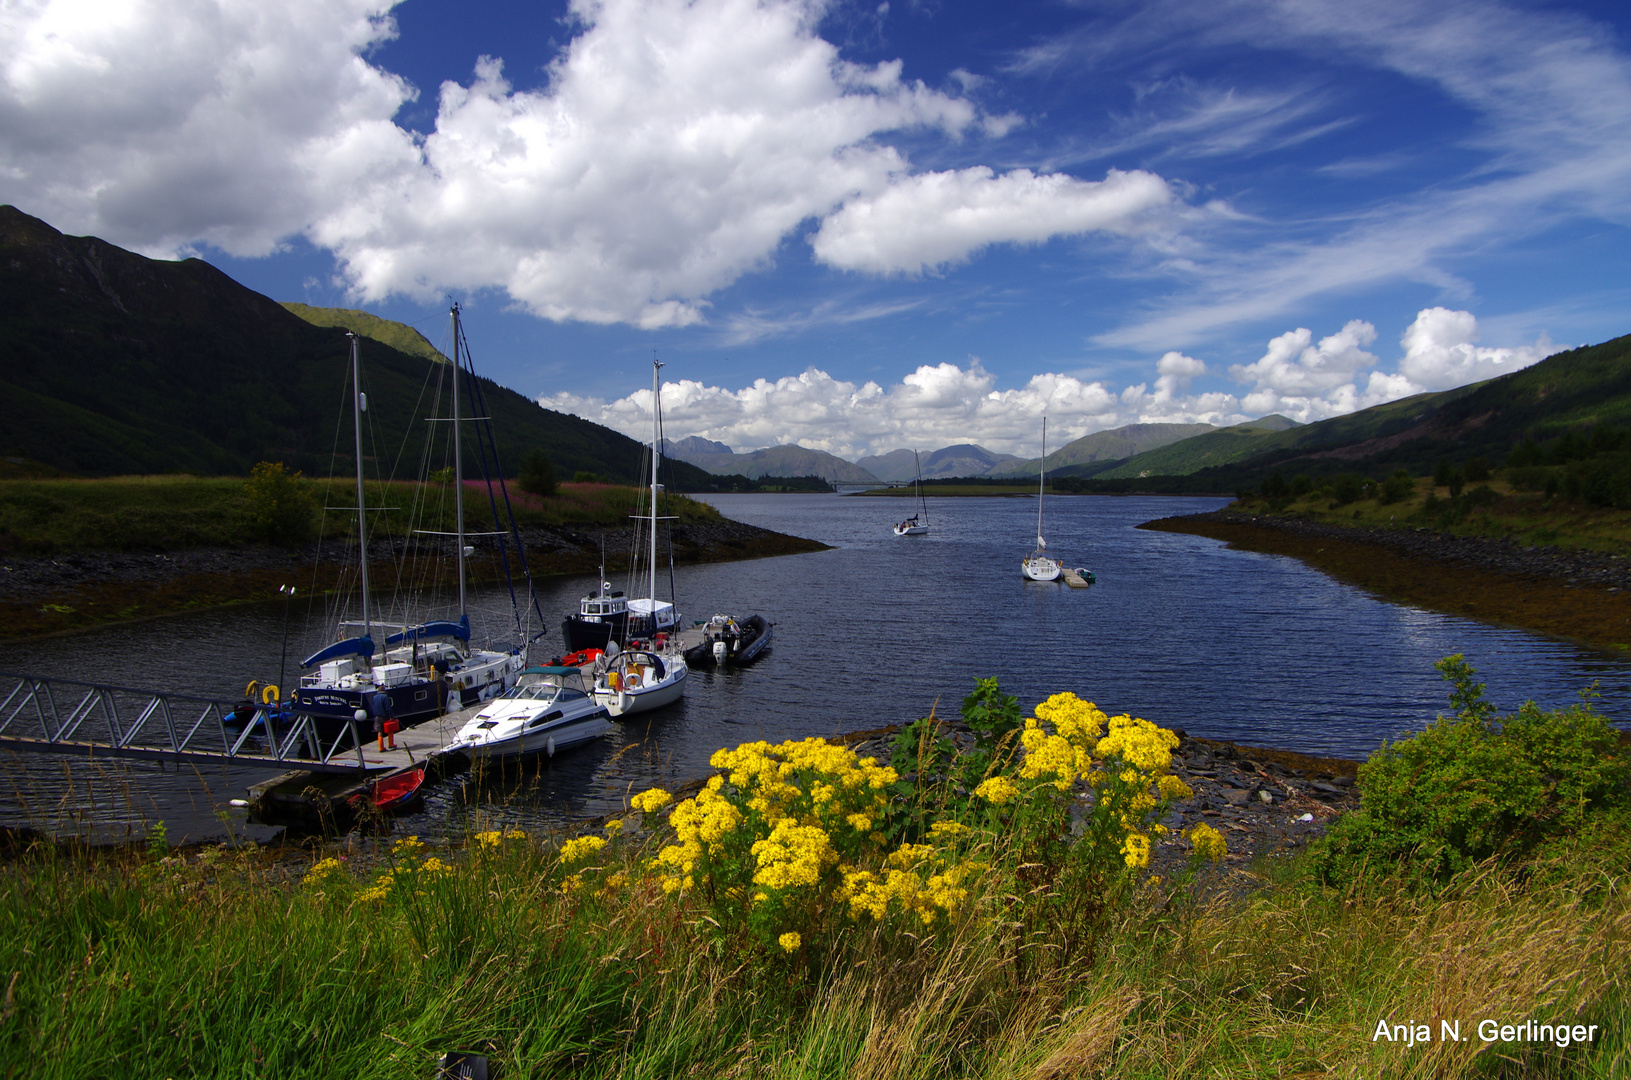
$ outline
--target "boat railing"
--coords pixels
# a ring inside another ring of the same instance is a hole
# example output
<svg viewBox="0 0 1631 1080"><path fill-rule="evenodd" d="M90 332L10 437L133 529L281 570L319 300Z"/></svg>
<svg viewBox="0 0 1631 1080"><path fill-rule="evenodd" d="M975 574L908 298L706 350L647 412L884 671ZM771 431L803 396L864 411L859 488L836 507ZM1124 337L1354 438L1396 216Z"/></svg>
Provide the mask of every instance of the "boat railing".
<svg viewBox="0 0 1631 1080"><path fill-rule="evenodd" d="M329 740L309 714L289 711L267 702L245 705L214 698L0 672L0 749L28 750L102 756L303 768L315 771L348 772L367 768L355 723L348 722Z"/></svg>

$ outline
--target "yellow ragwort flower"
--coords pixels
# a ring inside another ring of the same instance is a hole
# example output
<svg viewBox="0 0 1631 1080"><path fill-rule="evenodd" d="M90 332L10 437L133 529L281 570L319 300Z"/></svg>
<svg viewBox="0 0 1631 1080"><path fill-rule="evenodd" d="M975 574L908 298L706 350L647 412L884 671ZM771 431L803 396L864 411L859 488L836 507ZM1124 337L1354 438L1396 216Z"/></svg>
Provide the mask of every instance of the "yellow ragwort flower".
<svg viewBox="0 0 1631 1080"><path fill-rule="evenodd" d="M571 863L587 857L604 848L607 842L602 836L587 835L567 841L560 850L560 860L564 863Z"/></svg>
<svg viewBox="0 0 1631 1080"><path fill-rule="evenodd" d="M672 800L672 795L658 788L652 788L635 796L631 801L631 805L636 809L644 813L653 813L668 805Z"/></svg>

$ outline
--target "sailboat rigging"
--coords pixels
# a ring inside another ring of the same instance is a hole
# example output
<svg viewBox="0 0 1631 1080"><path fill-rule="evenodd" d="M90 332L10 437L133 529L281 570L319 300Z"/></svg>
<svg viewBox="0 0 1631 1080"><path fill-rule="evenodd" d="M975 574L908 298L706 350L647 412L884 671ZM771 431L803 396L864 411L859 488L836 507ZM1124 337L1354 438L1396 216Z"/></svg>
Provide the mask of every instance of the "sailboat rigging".
<svg viewBox="0 0 1631 1080"><path fill-rule="evenodd" d="M350 336L355 438L361 620L341 621L335 642L305 658L300 666L316 672L303 676L295 693L296 710L320 719L344 721L387 716L405 725L488 699L511 687L525 665L526 631L510 571L508 541L513 540L534 612L538 608L512 513L508 532L468 533L464 526L463 425L467 420L477 423L478 447L494 522L500 520L491 477L498 467L496 450L462 330L458 303L450 309L452 341L452 417L430 417L432 422L452 422L454 530L414 530L421 535L453 537L456 549L458 618L389 624L376 620L368 573L368 511L363 480L362 415L366 405L361 386L360 342L356 333ZM471 648L467 595L469 539L479 536L496 537L522 642L504 649ZM467 384L478 415L463 417L460 384ZM374 663L376 628L384 633L385 662ZM508 492L499 473L498 487L509 510Z"/></svg>

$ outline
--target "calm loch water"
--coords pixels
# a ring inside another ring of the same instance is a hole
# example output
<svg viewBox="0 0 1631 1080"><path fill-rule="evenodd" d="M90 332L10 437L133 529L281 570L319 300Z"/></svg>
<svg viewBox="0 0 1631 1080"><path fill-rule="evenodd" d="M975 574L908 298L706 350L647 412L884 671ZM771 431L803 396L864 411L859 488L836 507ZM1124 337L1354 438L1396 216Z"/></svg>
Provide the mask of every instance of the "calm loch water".
<svg viewBox="0 0 1631 1080"><path fill-rule="evenodd" d="M1061 497L1047 501L1048 544L1068 565L1092 568L1100 583L1085 591L1022 580L1018 562L1032 547L1036 503L1030 498L931 499L929 535L900 538L890 531L904 500L824 495L735 495L709 499L731 518L834 545L823 553L676 569L679 604L686 617L759 612L775 623L773 648L749 670L694 673L682 704L632 721L598 744L476 783L467 777L441 784L403 827L424 834L465 831L474 816L537 828L620 809L631 791L702 775L713 750L744 741L823 735L911 720L935 706L952 714L977 677L995 676L1027 706L1061 689L1192 734L1353 758L1429 722L1445 704L1445 688L1431 664L1446 653L1465 652L1499 706L1567 704L1596 680L1602 709L1618 722L1631 721L1631 664L1521 631L1383 602L1286 558L1233 551L1205 538L1137 530L1142 521L1223 506L1218 499ZM235 696L249 678L276 680L284 609L275 604L156 620L87 634L0 646L0 670ZM173 836L220 833L219 810L264 773L243 769L108 765L12 756L0 794L0 822L119 836L162 818ZM541 603L552 624L533 658L546 659L559 648L558 617L594 584L590 578L545 580ZM303 656L331 635L331 615L296 604L290 619L289 656ZM487 591L472 616L478 629L505 627L508 595Z"/></svg>

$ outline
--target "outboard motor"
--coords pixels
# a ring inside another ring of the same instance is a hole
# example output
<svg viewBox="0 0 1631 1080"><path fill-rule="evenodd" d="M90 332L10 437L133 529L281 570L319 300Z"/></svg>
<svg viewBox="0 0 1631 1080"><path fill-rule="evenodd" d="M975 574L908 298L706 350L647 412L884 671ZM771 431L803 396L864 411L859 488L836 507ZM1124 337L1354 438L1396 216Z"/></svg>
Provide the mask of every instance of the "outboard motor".
<svg viewBox="0 0 1631 1080"><path fill-rule="evenodd" d="M729 651L726 642L722 640L716 640L712 646L714 661L718 664L722 664L726 661Z"/></svg>

